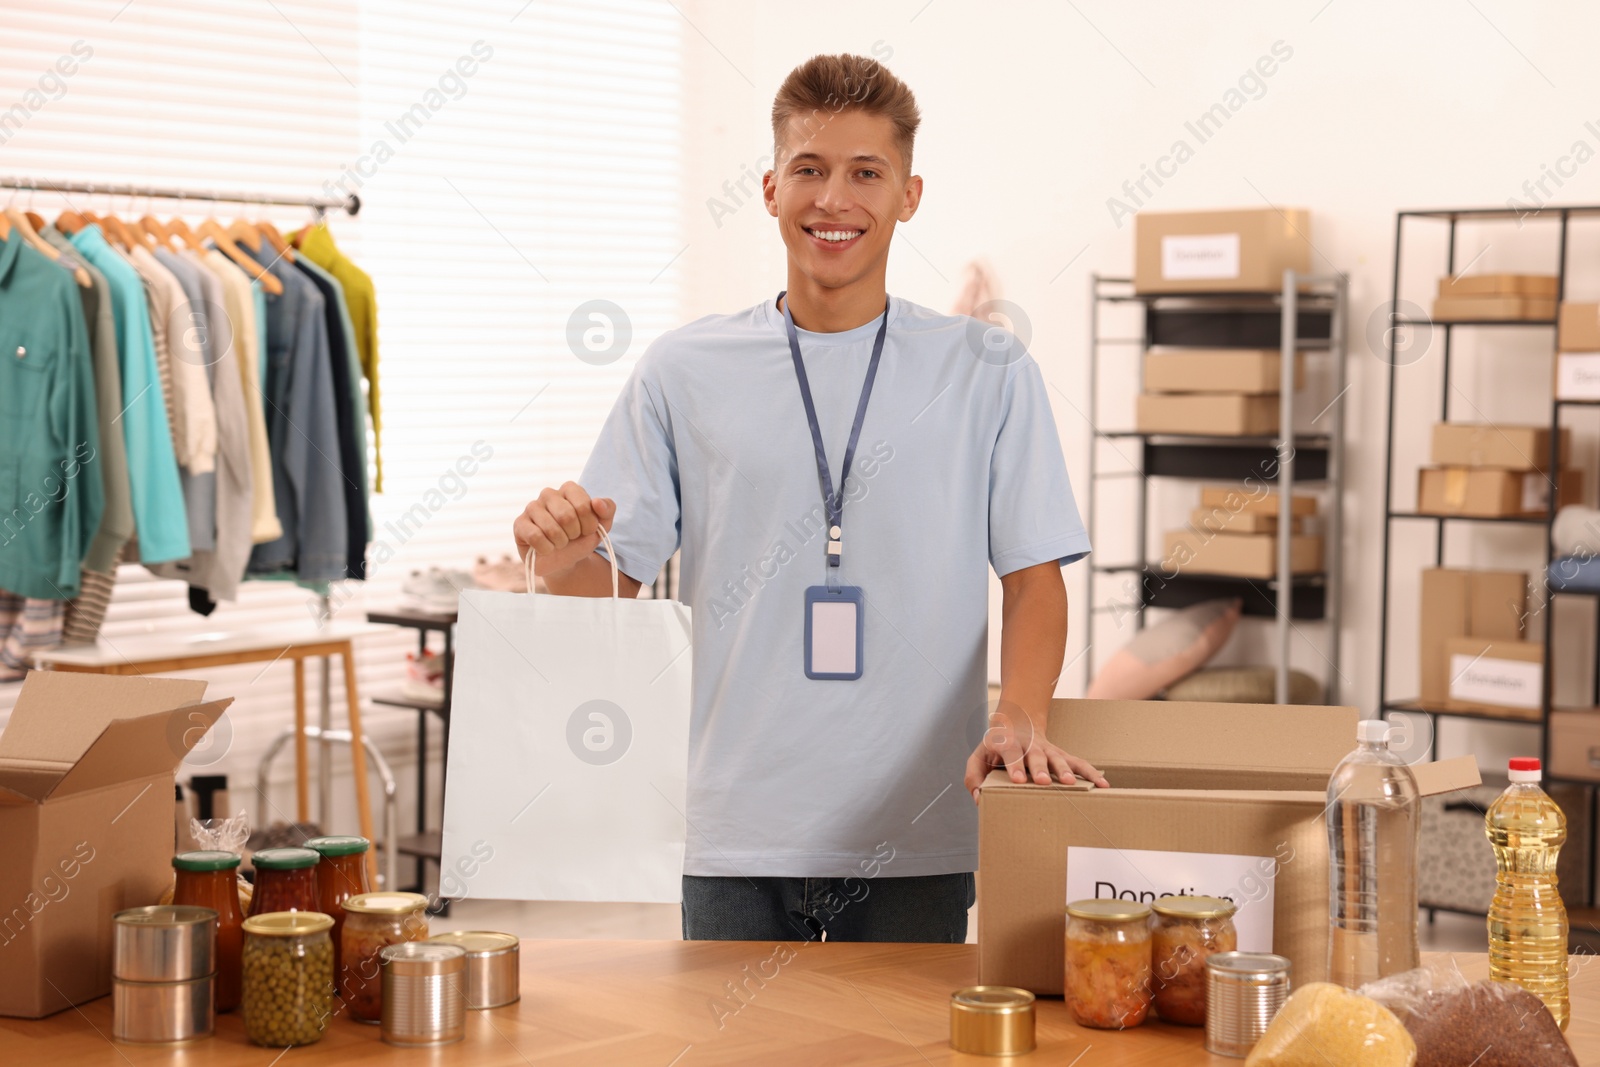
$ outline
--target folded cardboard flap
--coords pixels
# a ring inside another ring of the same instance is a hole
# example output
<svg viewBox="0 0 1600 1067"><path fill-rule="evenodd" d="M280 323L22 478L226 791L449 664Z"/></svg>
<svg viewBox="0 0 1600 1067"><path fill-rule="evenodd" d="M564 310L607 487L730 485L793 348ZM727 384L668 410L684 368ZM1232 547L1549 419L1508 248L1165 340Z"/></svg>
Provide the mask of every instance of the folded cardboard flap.
<svg viewBox="0 0 1600 1067"><path fill-rule="evenodd" d="M32 671L27 674L4 731L0 733L0 760L49 761L68 767L80 759L111 722L198 703L203 697L207 683L198 680L100 675L68 672Z"/></svg>
<svg viewBox="0 0 1600 1067"><path fill-rule="evenodd" d="M48 795L53 798L151 776L172 773L232 702L232 697L204 704L183 706L134 718L119 719L109 723L83 756L57 783Z"/></svg>

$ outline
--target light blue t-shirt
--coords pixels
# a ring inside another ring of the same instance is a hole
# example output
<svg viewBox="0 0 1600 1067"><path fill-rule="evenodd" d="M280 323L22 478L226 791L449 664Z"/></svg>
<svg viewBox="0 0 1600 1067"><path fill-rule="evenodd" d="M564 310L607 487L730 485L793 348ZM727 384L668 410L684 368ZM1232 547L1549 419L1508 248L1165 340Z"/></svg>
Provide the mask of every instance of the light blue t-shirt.
<svg viewBox="0 0 1600 1067"><path fill-rule="evenodd" d="M826 582L826 533L814 452L781 315L773 300L732 315L707 317L661 336L641 357L602 430L580 481L589 493L618 503L612 537L621 571L648 584L681 543L681 599L694 609L693 684L685 874L706 876L859 876L876 855L883 876L920 876L976 869L976 809L962 785L965 762L985 729L989 566L1000 575L1048 561L1073 562L1089 552L1040 368L1018 345L985 346L984 325L891 298L886 342L845 496L839 584L861 586L866 603L862 677L852 681L807 679L803 664L804 590ZM798 333L835 485L879 320L839 334ZM885 842L894 859L880 863Z"/></svg>

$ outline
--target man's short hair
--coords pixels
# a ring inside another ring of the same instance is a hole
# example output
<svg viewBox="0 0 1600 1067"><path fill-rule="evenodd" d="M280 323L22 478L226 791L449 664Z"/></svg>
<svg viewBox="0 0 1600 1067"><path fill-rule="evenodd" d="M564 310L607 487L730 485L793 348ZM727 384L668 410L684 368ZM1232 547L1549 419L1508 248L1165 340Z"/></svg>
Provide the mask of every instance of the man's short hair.
<svg viewBox="0 0 1600 1067"><path fill-rule="evenodd" d="M910 174L914 138L921 120L912 90L875 59L851 54L816 55L792 70L777 91L771 112L776 158L783 158L785 134L792 119L797 133L806 141L836 115L848 108L889 119L893 126L895 143L903 158L906 176Z"/></svg>

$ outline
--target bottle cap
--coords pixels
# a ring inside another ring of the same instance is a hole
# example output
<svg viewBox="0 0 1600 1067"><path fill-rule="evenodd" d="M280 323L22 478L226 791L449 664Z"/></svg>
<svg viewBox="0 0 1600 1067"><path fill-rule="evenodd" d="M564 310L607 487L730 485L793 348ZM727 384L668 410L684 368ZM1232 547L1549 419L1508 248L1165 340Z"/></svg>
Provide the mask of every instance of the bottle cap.
<svg viewBox="0 0 1600 1067"><path fill-rule="evenodd" d="M1509 780L1514 783L1540 782L1542 776L1541 771L1541 762L1538 758L1519 757L1509 759L1508 770Z"/></svg>
<svg viewBox="0 0 1600 1067"><path fill-rule="evenodd" d="M1358 722L1358 741L1366 743L1383 743L1387 741L1390 729L1389 723L1382 719L1363 719Z"/></svg>

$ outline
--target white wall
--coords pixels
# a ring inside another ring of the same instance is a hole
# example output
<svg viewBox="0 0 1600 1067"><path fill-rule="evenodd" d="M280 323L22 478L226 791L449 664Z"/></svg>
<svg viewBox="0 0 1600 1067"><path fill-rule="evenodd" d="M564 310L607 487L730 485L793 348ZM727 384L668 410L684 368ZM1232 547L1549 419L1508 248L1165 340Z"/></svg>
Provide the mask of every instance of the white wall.
<svg viewBox="0 0 1600 1067"><path fill-rule="evenodd" d="M686 38L693 84L687 236L688 316L749 305L781 288L784 261L774 222L756 201L715 223L704 201L770 149L769 108L774 89L791 67L817 51L877 53L916 92L924 117L914 166L927 182L920 214L900 229L890 269L890 291L938 309L949 306L963 262L983 254L997 267L1006 295L1026 310L1081 500L1086 472L1087 296L1089 272L1124 274L1131 268L1131 223L1114 221L1106 201L1185 137L1195 154L1146 201L1152 210L1293 205L1314 210L1314 268L1351 274L1348 515L1344 699L1370 712L1376 700L1386 366L1366 343L1368 322L1388 295L1396 209L1502 204L1582 140L1600 150L1600 81L1590 56L1600 13L1558 3L1381 3L1357 0L1192 5L1016 3L911 0L870 5L819 0L783 18L763 6L702 1L684 8L699 32ZM1473 399L1454 402L1453 418L1547 420L1548 334L1520 330L1458 364L1458 383ZM1486 247L1477 269L1554 269L1550 248L1512 224L1462 235L1463 259ZM1293 52L1213 138L1198 146L1183 125L1219 101L1274 45ZM1393 660L1407 674L1415 659L1415 557L1399 562ZM1463 540L1450 559L1463 564L1503 564L1507 552L1537 568L1537 534L1502 534L1471 553ZM1487 760L1534 736L1517 728L1469 727L1446 725L1445 751L1472 744ZM1559 202L1600 201L1600 161L1581 168L1558 193ZM1095 531L1100 552L1126 554L1131 526L1106 519ZM1068 660L1081 652L1084 567L1070 569L1074 634ZM1192 500L1193 487L1171 487L1157 512L1175 526ZM1444 262L1422 263L1405 294L1425 304ZM1223 659L1247 660L1266 629L1250 622ZM1295 662L1322 679L1330 672L1310 642L1297 635ZM1423 434L1438 412L1433 399L1401 416ZM1580 231L1584 259L1600 253L1600 223ZM1062 679L1062 695L1082 693L1085 659ZM1440 348L1437 340L1411 376L1431 381ZM1405 487L1425 453L1424 436L1396 478ZM1600 296L1593 271L1575 295ZM1411 695L1403 678L1390 695Z"/></svg>

